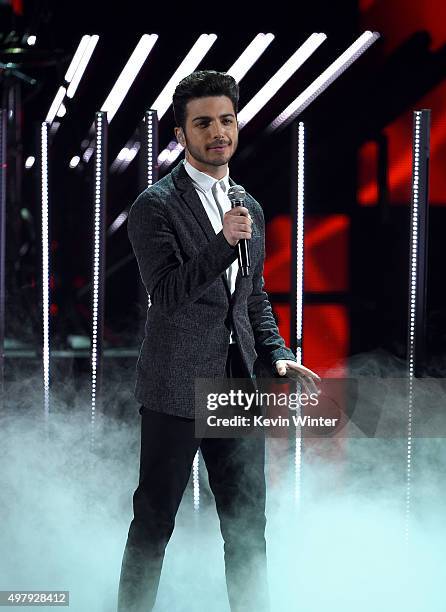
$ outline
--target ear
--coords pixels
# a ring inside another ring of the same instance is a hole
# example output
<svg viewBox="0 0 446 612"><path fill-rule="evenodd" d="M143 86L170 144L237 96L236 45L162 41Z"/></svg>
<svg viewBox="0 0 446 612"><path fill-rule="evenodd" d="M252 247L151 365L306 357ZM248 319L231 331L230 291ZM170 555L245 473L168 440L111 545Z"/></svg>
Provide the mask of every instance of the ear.
<svg viewBox="0 0 446 612"><path fill-rule="evenodd" d="M180 144L184 146L185 145L185 141L183 131L181 127L175 127L174 130L177 140Z"/></svg>

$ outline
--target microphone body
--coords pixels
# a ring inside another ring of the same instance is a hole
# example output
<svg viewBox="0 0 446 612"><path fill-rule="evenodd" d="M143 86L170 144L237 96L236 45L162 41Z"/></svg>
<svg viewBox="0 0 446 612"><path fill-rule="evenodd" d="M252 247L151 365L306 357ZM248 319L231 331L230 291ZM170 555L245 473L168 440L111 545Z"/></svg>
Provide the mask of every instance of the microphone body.
<svg viewBox="0 0 446 612"><path fill-rule="evenodd" d="M238 262L242 278L243 277L248 277L250 268L250 253L249 240L245 239L240 239L237 244L238 254ZM228 191L228 196L231 202L231 207L234 208L238 206L243 206L246 195L244 188L239 185L233 185Z"/></svg>

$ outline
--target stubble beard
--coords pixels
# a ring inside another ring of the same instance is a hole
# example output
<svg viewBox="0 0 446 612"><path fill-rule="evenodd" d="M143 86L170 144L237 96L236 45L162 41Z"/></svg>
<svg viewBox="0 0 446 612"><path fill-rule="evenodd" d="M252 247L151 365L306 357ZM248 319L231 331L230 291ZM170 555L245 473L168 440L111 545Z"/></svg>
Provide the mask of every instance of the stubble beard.
<svg viewBox="0 0 446 612"><path fill-rule="evenodd" d="M188 152L195 160L202 164L211 166L218 167L228 164L230 160L234 154L238 146L238 142L236 142L235 146L228 157L217 159L208 158L204 158L198 149L191 145L186 136L185 140ZM232 146L234 141L232 141L230 146Z"/></svg>

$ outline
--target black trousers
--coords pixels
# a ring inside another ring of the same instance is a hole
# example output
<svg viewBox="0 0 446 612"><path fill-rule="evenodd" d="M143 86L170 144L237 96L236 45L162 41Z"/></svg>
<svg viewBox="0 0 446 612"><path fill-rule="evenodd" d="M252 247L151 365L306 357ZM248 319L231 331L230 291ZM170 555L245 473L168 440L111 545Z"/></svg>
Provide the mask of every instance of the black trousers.
<svg viewBox="0 0 446 612"><path fill-rule="evenodd" d="M267 579L265 528L265 477L264 473L265 441L259 438L201 439L195 438L193 420L153 411L142 408L140 471L139 485L133 496L134 516L130 526L122 563L118 599L118 612L148 612L154 607L166 546L174 529L175 517L190 475L194 457L199 447L206 465L211 489L214 495L223 539L226 581L231 612L265 612L269 610L269 600ZM246 377L246 374L237 345L230 345L226 367L226 376L236 378Z"/></svg>

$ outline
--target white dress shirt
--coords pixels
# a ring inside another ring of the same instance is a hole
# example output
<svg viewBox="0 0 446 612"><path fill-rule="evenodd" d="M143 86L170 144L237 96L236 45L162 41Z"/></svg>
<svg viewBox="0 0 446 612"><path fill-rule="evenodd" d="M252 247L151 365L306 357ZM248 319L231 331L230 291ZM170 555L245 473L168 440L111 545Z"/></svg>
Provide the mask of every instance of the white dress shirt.
<svg viewBox="0 0 446 612"><path fill-rule="evenodd" d="M216 234L220 232L223 228L222 219L219 209L220 204L223 215L231 209L231 203L227 195L227 192L230 186L229 181L229 170L223 179L218 180L205 173L198 170L186 160L184 160L184 167L187 173L190 177ZM234 292L236 279L239 267L238 263L238 259L236 259L226 271L231 294ZM234 344L233 334L231 330L230 342ZM218 199L218 204L215 200L213 190L216 194Z"/></svg>

